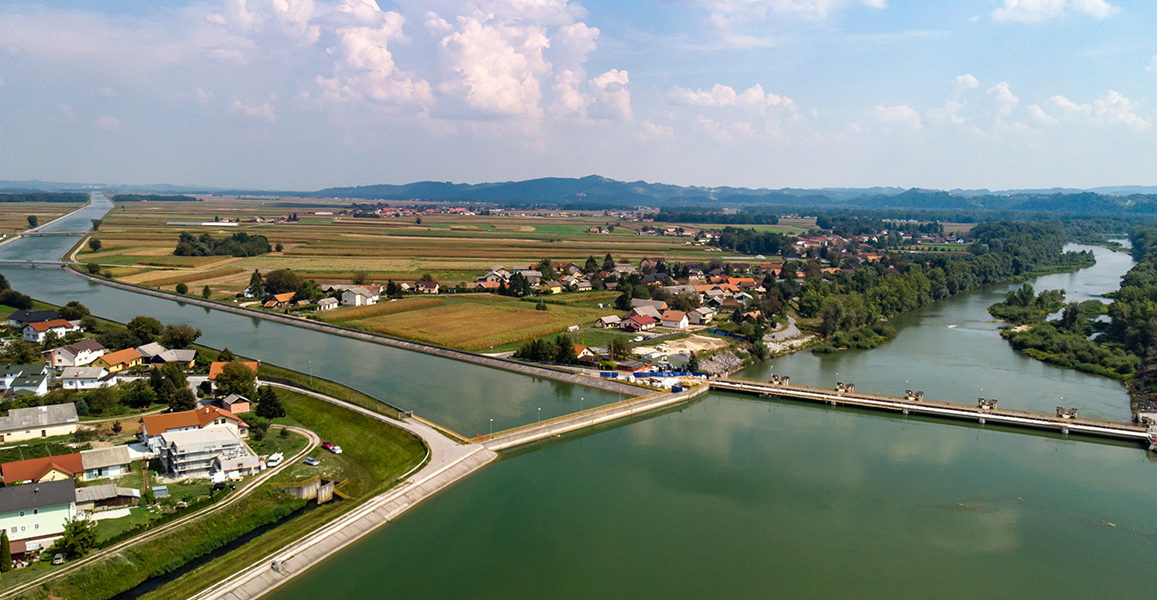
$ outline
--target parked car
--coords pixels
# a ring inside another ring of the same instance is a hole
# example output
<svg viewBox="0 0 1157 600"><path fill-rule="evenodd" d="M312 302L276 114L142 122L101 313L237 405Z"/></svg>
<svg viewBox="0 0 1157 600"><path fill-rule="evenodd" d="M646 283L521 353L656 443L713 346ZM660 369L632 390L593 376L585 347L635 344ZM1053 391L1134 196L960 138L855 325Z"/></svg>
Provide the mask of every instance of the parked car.
<svg viewBox="0 0 1157 600"><path fill-rule="evenodd" d="M303 462L307 465L312 466L317 466L321 463L318 460L312 457L306 457Z"/></svg>
<svg viewBox="0 0 1157 600"><path fill-rule="evenodd" d="M237 487L233 484L224 482L219 482L214 485L212 489L214 492L223 490L227 488L234 491Z"/></svg>
<svg viewBox="0 0 1157 600"><path fill-rule="evenodd" d="M336 445L331 442L327 441L322 441L322 447L331 452L335 454L341 454L342 450L340 446Z"/></svg>
<svg viewBox="0 0 1157 600"><path fill-rule="evenodd" d="M65 558L63 554L58 554L54 555L51 561L51 565L59 565L64 564Z"/></svg>
<svg viewBox="0 0 1157 600"><path fill-rule="evenodd" d="M266 462L266 468L272 468L278 466L283 459L284 458L282 453L275 453L268 458Z"/></svg>

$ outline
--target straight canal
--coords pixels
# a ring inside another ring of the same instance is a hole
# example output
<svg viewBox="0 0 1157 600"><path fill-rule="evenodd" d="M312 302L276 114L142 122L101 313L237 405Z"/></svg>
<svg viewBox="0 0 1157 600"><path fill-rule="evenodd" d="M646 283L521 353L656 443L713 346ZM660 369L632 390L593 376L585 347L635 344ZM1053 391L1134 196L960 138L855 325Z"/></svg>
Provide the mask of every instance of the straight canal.
<svg viewBox="0 0 1157 600"><path fill-rule="evenodd" d="M1157 492L1155 467L1137 445L1072 441L1058 435L1031 435L971 424L955 424L713 392L702 402L667 414L554 442L508 456L276 591L277 600L325 597L495 598L713 598L717 597L854 598L1085 598L1146 595L1157 530L1151 515ZM373 392L442 423L474 434L491 413L527 422L540 404L562 412L595 392L242 318L97 286L54 269L2 269L17 289L56 303L76 298L100 314L122 320L139 313L192 324L207 332L203 341L303 370L312 359L314 372ZM859 390L893 393L913 387L943 400L970 401L983 394L1011 407L1049 410L1058 404L1078 406L1089 416L1126 418L1128 401L1120 384L1031 362L1009 351L982 309L1003 295L1003 287L973 292L903 317L898 338L874 351L817 357L806 353L782 358L740 374L755 378L771 372L791 375L794 383L831 386L837 380L855 381ZM1099 265L1076 274L1032 282L1036 288L1061 287L1091 295L1112 290L1128 264L1098 253Z"/></svg>

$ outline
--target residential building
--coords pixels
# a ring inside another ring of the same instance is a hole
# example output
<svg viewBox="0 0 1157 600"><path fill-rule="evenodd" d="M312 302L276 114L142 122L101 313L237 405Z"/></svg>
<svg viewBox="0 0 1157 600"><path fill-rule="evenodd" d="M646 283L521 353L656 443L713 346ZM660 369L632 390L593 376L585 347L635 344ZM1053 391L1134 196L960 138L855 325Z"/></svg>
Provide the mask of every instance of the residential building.
<svg viewBox="0 0 1157 600"><path fill-rule="evenodd" d="M31 484L73 479L84 471L81 457L79 453L35 458L5 463L0 466L0 472L3 476L4 485Z"/></svg>
<svg viewBox="0 0 1157 600"><path fill-rule="evenodd" d="M53 333L62 338L69 333L75 332L79 332L81 329L79 325L72 322L61 319L31 323L24 326L23 331L23 340L36 343L43 343L49 334Z"/></svg>
<svg viewBox="0 0 1157 600"><path fill-rule="evenodd" d="M317 310L320 311L332 310L337 308L339 304L338 300L334 298L323 298L318 301L318 306Z"/></svg>
<svg viewBox="0 0 1157 600"><path fill-rule="evenodd" d="M69 480L12 486L0 487L0 527L7 531L12 554L22 554L47 548L63 533L65 524L76 517L76 497L74 480Z"/></svg>
<svg viewBox="0 0 1157 600"><path fill-rule="evenodd" d="M194 478L209 477L215 472L248 474L257 468L258 459L244 444L234 430L222 427L203 429L170 431L158 436L158 448L163 469L167 476L175 478Z"/></svg>
<svg viewBox="0 0 1157 600"><path fill-rule="evenodd" d="M156 342L152 342L136 348L137 352L141 355L142 363L149 363L153 358L168 350L164 346Z"/></svg>
<svg viewBox="0 0 1157 600"><path fill-rule="evenodd" d="M95 340L88 339L43 352L46 363L54 368L77 367L88 365L101 356L107 353L107 349Z"/></svg>
<svg viewBox="0 0 1157 600"><path fill-rule="evenodd" d="M655 319L656 321L661 320L661 314L660 309L647 305L635 307L627 313L625 319L637 316L646 316Z"/></svg>
<svg viewBox="0 0 1157 600"><path fill-rule="evenodd" d="M46 310L32 311L21 309L15 311L8 317L9 326L21 328L30 323L49 321L60 319L59 313L54 310Z"/></svg>
<svg viewBox="0 0 1157 600"><path fill-rule="evenodd" d="M669 308L668 304L664 301L660 300L651 300L635 298L631 300L631 306L634 308L647 307L651 307L658 311L663 311Z"/></svg>
<svg viewBox="0 0 1157 600"><path fill-rule="evenodd" d="M365 287L357 286L343 291L341 297L341 304L344 306L359 306L375 304L379 298L377 294L375 294Z"/></svg>
<svg viewBox="0 0 1157 600"><path fill-rule="evenodd" d="M661 319L662 326L666 328L677 329L686 329L689 325L687 313L675 310L669 310L664 312Z"/></svg>
<svg viewBox="0 0 1157 600"><path fill-rule="evenodd" d="M192 369L195 363L196 355L196 350L192 349L168 349L154 356L145 362L155 367L160 367L167 363L175 363L181 366L184 370Z"/></svg>
<svg viewBox="0 0 1157 600"><path fill-rule="evenodd" d="M224 428L232 431L239 437L247 437L249 428L245 422L229 411L213 406L205 406L194 410L143 416L141 420L142 428L139 438L155 452L160 448L159 437L167 433L215 428Z"/></svg>
<svg viewBox="0 0 1157 600"><path fill-rule="evenodd" d="M601 317L595 322L594 326L598 328L618 328L621 324L621 319L615 315L610 315L608 316Z"/></svg>
<svg viewBox="0 0 1157 600"><path fill-rule="evenodd" d="M70 435L76 432L79 420L73 403L15 409L11 409L8 415L0 418L0 442L11 442L62 435Z"/></svg>
<svg viewBox="0 0 1157 600"><path fill-rule="evenodd" d="M104 354L91 363L94 366L104 367L111 373L117 373L140 365L143 359L142 355L134 348L129 348L120 351Z"/></svg>
<svg viewBox="0 0 1157 600"><path fill-rule="evenodd" d="M264 308L285 308L291 304L297 292L287 292L285 293L272 295L263 305Z"/></svg>
<svg viewBox="0 0 1157 600"><path fill-rule="evenodd" d="M63 388L67 390L90 390L115 385L118 381L117 376L110 374L106 368L102 367L64 367L60 379Z"/></svg>
<svg viewBox="0 0 1157 600"><path fill-rule="evenodd" d="M705 325L711 322L715 314L713 310L707 307L701 307L688 312L688 322L693 325Z"/></svg>
<svg viewBox="0 0 1157 600"><path fill-rule="evenodd" d="M432 281L420 281L415 283L415 287L419 293L426 294L438 294L440 289L438 282Z"/></svg>
<svg viewBox="0 0 1157 600"><path fill-rule="evenodd" d="M82 479L86 481L105 478L118 478L131 472L132 457L128 446L120 445L111 447L86 450L79 453L83 470Z"/></svg>
<svg viewBox="0 0 1157 600"><path fill-rule="evenodd" d="M653 329L660 321L658 319L645 315L636 315L623 320L621 328L630 331L643 331Z"/></svg>

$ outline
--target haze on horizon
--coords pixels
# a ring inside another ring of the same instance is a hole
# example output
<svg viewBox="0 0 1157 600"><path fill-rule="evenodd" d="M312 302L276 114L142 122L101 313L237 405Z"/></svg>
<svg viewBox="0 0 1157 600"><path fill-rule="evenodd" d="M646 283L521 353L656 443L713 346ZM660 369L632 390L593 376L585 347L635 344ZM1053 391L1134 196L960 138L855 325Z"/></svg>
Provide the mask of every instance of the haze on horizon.
<svg viewBox="0 0 1157 600"><path fill-rule="evenodd" d="M895 0L228 0L134 2L129 0L13 1L0 5L0 179L127 183L163 183L250 188L313 190L325 187L434 180L464 183L589 175L700 186L811 187L1043 188L1157 184L1157 42L1150 33L1157 20L1157 3L1135 0L965 0L950 3Z"/></svg>

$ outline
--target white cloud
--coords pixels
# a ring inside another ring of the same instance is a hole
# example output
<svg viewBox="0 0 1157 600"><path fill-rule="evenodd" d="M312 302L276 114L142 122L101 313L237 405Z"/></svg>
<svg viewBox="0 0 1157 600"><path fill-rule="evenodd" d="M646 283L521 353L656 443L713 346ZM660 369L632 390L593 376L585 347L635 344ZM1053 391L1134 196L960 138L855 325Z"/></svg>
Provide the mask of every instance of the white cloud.
<svg viewBox="0 0 1157 600"><path fill-rule="evenodd" d="M111 130L118 129L121 124L119 120L112 116L106 115L99 117L92 122L92 127L103 130Z"/></svg>
<svg viewBox="0 0 1157 600"><path fill-rule="evenodd" d="M1101 20L1111 17L1119 12L1119 8L1109 3L1105 0L1002 0L1002 6L993 10L991 15L995 21L1038 22L1063 16L1070 12L1089 16Z"/></svg>
<svg viewBox="0 0 1157 600"><path fill-rule="evenodd" d="M913 131L917 131L923 128L923 123L919 112L906 105L888 106L884 104L880 104L873 109L873 113L877 121L888 126L894 126Z"/></svg>
<svg viewBox="0 0 1157 600"><path fill-rule="evenodd" d="M544 60L543 51L550 43L541 26L509 24L471 16L459 17L455 31L440 41L444 61L449 65L449 74L439 87L439 91L460 98L470 108L481 113L500 116L522 115L537 118L541 116L540 102L542 98L540 78L550 73L550 65Z"/></svg>
<svg viewBox="0 0 1157 600"><path fill-rule="evenodd" d="M427 106L434 101L430 83L410 73L398 69L390 48L391 43L408 41L403 31L405 20L398 12L382 11L373 0L348 0L336 10L335 19L340 25L332 31L338 43L327 50L334 57L333 76L328 79L318 75L316 81L329 97L339 99L354 98L389 104Z"/></svg>
<svg viewBox="0 0 1157 600"><path fill-rule="evenodd" d="M697 127L714 142L724 144L756 139L759 134L752 124L746 121L721 121L699 116L696 122Z"/></svg>
<svg viewBox="0 0 1157 600"><path fill-rule="evenodd" d="M1019 104L1020 99L1011 92L1008 81L1002 81L986 92L995 99L997 103L997 120L999 121L1011 114Z"/></svg>
<svg viewBox="0 0 1157 600"><path fill-rule="evenodd" d="M1055 126L1059 123L1059 119L1048 114L1037 104L1033 104L1028 107L1028 112L1031 119L1039 125L1050 127Z"/></svg>
<svg viewBox="0 0 1157 600"><path fill-rule="evenodd" d="M604 114L611 117L629 121L632 115L631 94L627 88L629 77L627 70L618 70L612 69L590 80L593 91L593 96L598 105L604 109Z"/></svg>
<svg viewBox="0 0 1157 600"><path fill-rule="evenodd" d="M960 111L967 106L967 102L962 100L947 100L943 106L928 111L928 117L929 121L939 124L943 124L966 125L967 119L960 115Z"/></svg>
<svg viewBox="0 0 1157 600"><path fill-rule="evenodd" d="M318 41L320 33L320 25L313 21L318 14L317 6L313 0L226 0L224 12L210 14L205 17L206 22L221 26L231 31L249 36L269 37L280 36L300 45L310 45ZM356 4L377 6L373 0L347 0L345 4Z"/></svg>
<svg viewBox="0 0 1157 600"><path fill-rule="evenodd" d="M1110 90L1105 96L1090 103L1077 103L1061 95L1053 96L1050 100L1062 113L1064 119L1076 122L1088 122L1101 125L1125 125L1137 133L1151 128L1152 122L1137 114L1138 104L1115 91Z"/></svg>
<svg viewBox="0 0 1157 600"><path fill-rule="evenodd" d="M649 120L640 121L637 134L638 138L644 141L672 141L676 138L674 129L670 126L661 124L656 124Z"/></svg>
<svg viewBox="0 0 1157 600"><path fill-rule="evenodd" d="M247 117L263 119L271 123L276 121L276 118L272 102L277 98L271 96L271 99L259 105L252 106L244 104L239 100L234 100L231 106L232 110Z"/></svg>
<svg viewBox="0 0 1157 600"><path fill-rule="evenodd" d="M1151 60L1150 64L1146 68L1147 71L1151 73L1157 74L1157 55L1154 55Z"/></svg>
<svg viewBox="0 0 1157 600"><path fill-rule="evenodd" d="M954 78L951 88L954 92L961 92L978 88L979 82L976 77L971 74L964 74Z"/></svg>
<svg viewBox="0 0 1157 600"><path fill-rule="evenodd" d="M774 108L794 110L794 101L790 98L770 93L765 93L761 85L757 84L742 92L738 92L730 86L716 84L709 90L693 90L676 86L669 92L669 97L674 103L691 106L719 108L724 107L753 108L762 111Z"/></svg>

